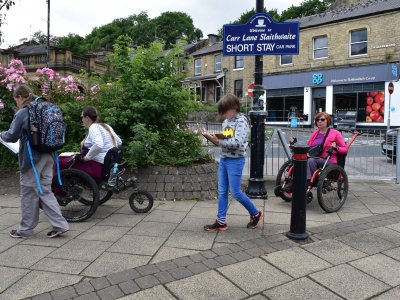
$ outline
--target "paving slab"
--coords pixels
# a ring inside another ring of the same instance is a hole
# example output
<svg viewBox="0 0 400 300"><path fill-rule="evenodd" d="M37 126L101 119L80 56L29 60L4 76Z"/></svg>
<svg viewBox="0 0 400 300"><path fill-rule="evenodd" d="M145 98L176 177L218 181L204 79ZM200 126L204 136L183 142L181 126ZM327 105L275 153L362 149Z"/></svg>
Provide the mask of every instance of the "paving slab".
<svg viewBox="0 0 400 300"><path fill-rule="evenodd" d="M400 261L400 247L396 247L398 248L395 248L382 252L384 254L399 261Z"/></svg>
<svg viewBox="0 0 400 300"><path fill-rule="evenodd" d="M60 288L74 284L80 281L82 277L74 275L60 274L51 272L37 271L32 271L25 276L8 289L2 294L1 293L0 299L8 300L21 299L27 297L31 297L37 295Z"/></svg>
<svg viewBox="0 0 400 300"><path fill-rule="evenodd" d="M205 250L211 248L216 234L215 232L210 232L200 231L196 232L184 231L175 231L168 239L165 244L165 246L178 248L182 248L194 250Z"/></svg>
<svg viewBox="0 0 400 300"><path fill-rule="evenodd" d="M76 275L80 274L83 270L89 266L90 262L86 261L73 260L65 259L58 259L45 257L29 268L35 270L47 271L51 272L69 274Z"/></svg>
<svg viewBox="0 0 400 300"><path fill-rule="evenodd" d="M194 254L198 253L198 250L194 250L177 248L172 247L162 246L153 257L151 260L151 263L156 263L158 262L170 260L176 258Z"/></svg>
<svg viewBox="0 0 400 300"><path fill-rule="evenodd" d="M387 291L376 297L371 298L371 299L378 300L389 300L400 299L400 286L397 287L392 289L391 289Z"/></svg>
<svg viewBox="0 0 400 300"><path fill-rule="evenodd" d="M160 285L143 291L138 292L132 295L131 295L126 296L118 299L122 300L146 300L150 299L155 300L172 300L176 299L166 288Z"/></svg>
<svg viewBox="0 0 400 300"><path fill-rule="evenodd" d="M337 265L351 261L367 256L367 254L363 252L357 250L337 240L325 240L302 246L302 248L310 252L324 260L325 260L334 265Z"/></svg>
<svg viewBox="0 0 400 300"><path fill-rule="evenodd" d="M298 279L268 290L262 293L271 300L285 300L289 299L294 300L302 300L306 299L309 300L313 299L318 300L322 299L327 300L338 300L343 299L336 295L327 289L306 277Z"/></svg>
<svg viewBox="0 0 400 300"><path fill-rule="evenodd" d="M21 245L19 244L1 253L0 254L0 266L4 266L24 268L28 268L34 264L54 251L57 248L46 247L27 245Z"/></svg>
<svg viewBox="0 0 400 300"><path fill-rule="evenodd" d="M382 281L394 287L400 285L400 262L389 257L381 254L377 254L372 256L366 257L349 263L353 266L369 275Z"/></svg>
<svg viewBox="0 0 400 300"><path fill-rule="evenodd" d="M377 236L365 231L349 234L338 238L338 240L356 249L371 255L378 253L382 251L390 249L395 247L395 244L381 238L377 237Z"/></svg>
<svg viewBox="0 0 400 300"><path fill-rule="evenodd" d="M389 289L390 286L364 273L353 267L346 264L342 264L310 275L311 278L320 284L346 299L365 299L379 294Z"/></svg>
<svg viewBox="0 0 400 300"><path fill-rule="evenodd" d="M250 295L258 293L266 289L283 284L293 279L293 278L284 273L280 270L259 258L256 258L219 268L218 271Z"/></svg>
<svg viewBox="0 0 400 300"><path fill-rule="evenodd" d="M303 249L297 247L289 249L272 253L268 255L261 257L273 265L277 268L283 271L293 277L298 278L306 275L311 273L331 267L331 264L308 252Z"/></svg>
<svg viewBox="0 0 400 300"><path fill-rule="evenodd" d="M163 237L167 237L177 228L177 224L173 223L163 223L161 227L159 222L148 222L142 221L130 230L127 234L138 235L146 236Z"/></svg>
<svg viewBox="0 0 400 300"><path fill-rule="evenodd" d="M130 227L125 227L104 225L98 225L96 224L88 230L86 232L82 233L79 235L79 239L91 240L98 241L105 241L114 242L118 240L132 228Z"/></svg>
<svg viewBox="0 0 400 300"><path fill-rule="evenodd" d="M48 257L63 259L77 260L90 261L94 260L101 255L104 251L110 247L111 242L96 241L92 241L77 239L75 239L70 241L61 247L52 252Z"/></svg>
<svg viewBox="0 0 400 300"><path fill-rule="evenodd" d="M158 250L162 246L167 239L163 237L150 237L144 236L126 235L112 245L107 251L113 252L142 255L154 255Z"/></svg>
<svg viewBox="0 0 400 300"><path fill-rule="evenodd" d="M10 286L16 282L25 275L31 271L27 269L25 269L6 267L0 266L0 296L3 291L4 291Z"/></svg>
<svg viewBox="0 0 400 300"><path fill-rule="evenodd" d="M145 256L117 253L105 252L101 255L82 272L80 274L85 276L94 277L100 277L128 269L133 268L147 264L151 258L151 256Z"/></svg>
<svg viewBox="0 0 400 300"><path fill-rule="evenodd" d="M209 271L204 273L169 283L165 286L179 299L194 299L198 300L221 299L232 299L232 300L245 298L249 294L247 294L215 271ZM207 286L207 290L203 288Z"/></svg>

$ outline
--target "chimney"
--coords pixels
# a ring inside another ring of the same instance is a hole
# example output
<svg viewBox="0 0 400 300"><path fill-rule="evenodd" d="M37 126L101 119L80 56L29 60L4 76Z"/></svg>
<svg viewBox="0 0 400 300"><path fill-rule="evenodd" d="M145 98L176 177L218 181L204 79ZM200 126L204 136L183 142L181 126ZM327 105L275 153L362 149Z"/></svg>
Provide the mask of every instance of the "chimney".
<svg viewBox="0 0 400 300"><path fill-rule="evenodd" d="M220 41L220 37L218 35L214 34L208 34L208 45L210 46Z"/></svg>

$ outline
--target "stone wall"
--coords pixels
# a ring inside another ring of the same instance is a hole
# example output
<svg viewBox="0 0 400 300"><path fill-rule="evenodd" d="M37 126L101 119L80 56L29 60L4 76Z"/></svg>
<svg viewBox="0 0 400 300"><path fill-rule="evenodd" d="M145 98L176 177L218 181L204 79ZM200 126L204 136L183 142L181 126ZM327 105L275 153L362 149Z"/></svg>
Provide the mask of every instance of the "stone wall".
<svg viewBox="0 0 400 300"><path fill-rule="evenodd" d="M217 196L217 184L218 164L214 162L206 164L196 165L185 167L163 167L157 166L139 170L137 175L139 183L139 187L149 191L156 200L183 200L191 199L204 200L215 199Z"/></svg>

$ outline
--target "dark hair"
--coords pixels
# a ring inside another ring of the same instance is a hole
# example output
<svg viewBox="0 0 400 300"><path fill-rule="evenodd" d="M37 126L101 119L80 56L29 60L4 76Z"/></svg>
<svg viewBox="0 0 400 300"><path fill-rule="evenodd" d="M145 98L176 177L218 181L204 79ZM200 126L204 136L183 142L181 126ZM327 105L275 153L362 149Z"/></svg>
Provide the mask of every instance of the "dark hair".
<svg viewBox="0 0 400 300"><path fill-rule="evenodd" d="M330 115L325 112L320 112L315 116L314 120L314 124L317 125L317 119L321 119L319 118L324 117L327 121L327 126L328 128L331 124L332 126L332 120L330 116Z"/></svg>
<svg viewBox="0 0 400 300"><path fill-rule="evenodd" d="M96 108L92 106L87 106L83 108L82 113L83 116L88 117L92 120L93 123L98 122L99 122L99 118L98 113Z"/></svg>
<svg viewBox="0 0 400 300"><path fill-rule="evenodd" d="M31 88L24 84L22 84L15 88L14 92L13 93L13 98L15 98L19 96L21 96L27 99L24 99L23 104L23 106L26 106L36 97L31 89Z"/></svg>
<svg viewBox="0 0 400 300"><path fill-rule="evenodd" d="M218 101L218 106L217 104L218 112L221 115L225 114L228 110L233 109L237 110L236 111L236 112L240 112L240 102L238 98L234 95L232 94L228 94L226 95Z"/></svg>

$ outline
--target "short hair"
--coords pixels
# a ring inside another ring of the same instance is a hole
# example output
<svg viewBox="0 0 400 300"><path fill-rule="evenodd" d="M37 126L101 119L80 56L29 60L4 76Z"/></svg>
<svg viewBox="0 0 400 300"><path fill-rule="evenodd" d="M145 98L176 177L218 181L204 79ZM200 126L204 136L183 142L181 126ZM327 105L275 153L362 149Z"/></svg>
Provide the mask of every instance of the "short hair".
<svg viewBox="0 0 400 300"><path fill-rule="evenodd" d="M99 117L97 109L93 106L85 106L82 111L82 115L86 117L89 117L94 123L99 121Z"/></svg>
<svg viewBox="0 0 400 300"><path fill-rule="evenodd" d="M235 95L231 94L227 94L218 101L218 106L217 104L218 112L221 115L225 114L228 110L233 109L237 110L236 111L236 112L240 112L240 102L238 98Z"/></svg>
<svg viewBox="0 0 400 300"><path fill-rule="evenodd" d="M330 115L325 112L321 112L317 113L317 114L314 119L314 124L317 125L317 119L321 119L319 118L324 117L327 121L327 125L328 127L332 125L332 120L330 116Z"/></svg>

